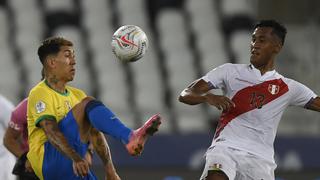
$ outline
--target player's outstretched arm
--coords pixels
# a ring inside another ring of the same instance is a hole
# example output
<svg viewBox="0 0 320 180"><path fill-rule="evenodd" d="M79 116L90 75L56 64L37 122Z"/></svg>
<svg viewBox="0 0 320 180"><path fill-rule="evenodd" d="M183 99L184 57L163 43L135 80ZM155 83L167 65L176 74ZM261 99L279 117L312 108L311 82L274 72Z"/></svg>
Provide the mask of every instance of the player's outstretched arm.
<svg viewBox="0 0 320 180"><path fill-rule="evenodd" d="M207 103L213 106L214 106L220 110L228 111L230 108L235 107L235 105L228 97L219 95L213 95L215 94L209 92L212 88L209 84L202 79L198 79L192 83L186 88L182 91L179 97L179 101L185 103L185 104L194 105L202 103Z"/></svg>
<svg viewBox="0 0 320 180"><path fill-rule="evenodd" d="M94 128L92 128L91 131L91 141L93 145L95 150L101 159L104 165L106 174L106 179L109 180L120 180L120 178L117 173L115 169L113 164L109 147L105 137L103 133L100 132Z"/></svg>
<svg viewBox="0 0 320 180"><path fill-rule="evenodd" d="M194 105L206 102L207 100L206 95L210 89L208 83L201 79L198 79L190 84L189 86L182 91L179 97L179 101L185 103L185 104Z"/></svg>
<svg viewBox="0 0 320 180"><path fill-rule="evenodd" d="M316 98L310 101L306 106L306 108L312 110L320 112L320 97L316 97Z"/></svg>
<svg viewBox="0 0 320 180"><path fill-rule="evenodd" d="M62 153L68 157L73 161L73 169L75 174L83 177L87 175L89 171L89 166L87 161L81 158L81 157L68 143L62 132L60 130L56 121L50 120L45 120L47 119L43 120L39 123L40 127L42 127L45 132L46 136L47 136L50 143Z"/></svg>

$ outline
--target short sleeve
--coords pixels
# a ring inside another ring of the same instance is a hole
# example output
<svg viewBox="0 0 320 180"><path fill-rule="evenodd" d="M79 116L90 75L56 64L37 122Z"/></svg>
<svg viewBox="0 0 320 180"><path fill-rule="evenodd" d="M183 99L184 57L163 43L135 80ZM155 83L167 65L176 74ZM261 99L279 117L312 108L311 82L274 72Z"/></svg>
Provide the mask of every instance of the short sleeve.
<svg viewBox="0 0 320 180"><path fill-rule="evenodd" d="M82 99L86 97L87 97L87 96L84 91L80 90L79 91L79 95L80 99Z"/></svg>
<svg viewBox="0 0 320 180"><path fill-rule="evenodd" d="M317 96L313 91L304 85L296 81L292 80L292 82L289 90L291 95L290 98L290 103L289 105L293 106L297 106L304 107L312 98L316 98Z"/></svg>
<svg viewBox="0 0 320 180"><path fill-rule="evenodd" d="M202 79L209 83L214 87L212 88L219 89L224 88L226 86L225 83L227 79L227 75L231 68L232 64L228 63L217 67L210 71L204 76L203 75Z"/></svg>
<svg viewBox="0 0 320 180"><path fill-rule="evenodd" d="M19 118L15 112L14 110L11 115L11 117L9 123L9 127L17 131L22 131L23 127L24 126L20 123Z"/></svg>
<svg viewBox="0 0 320 180"><path fill-rule="evenodd" d="M43 92L40 87L30 92L28 100L28 108L27 115L29 120L27 121L32 121L29 123L32 123L38 127L39 123L40 122L45 119L54 120L56 120L54 109L54 107L52 103L52 97L49 96L51 95L47 93L43 93Z"/></svg>
<svg viewBox="0 0 320 180"><path fill-rule="evenodd" d="M10 127L17 131L22 131L25 125L27 120L26 121L27 113L26 115L27 105L27 99L25 99L20 103L18 104L12 112L11 114L11 118L9 123L9 127Z"/></svg>

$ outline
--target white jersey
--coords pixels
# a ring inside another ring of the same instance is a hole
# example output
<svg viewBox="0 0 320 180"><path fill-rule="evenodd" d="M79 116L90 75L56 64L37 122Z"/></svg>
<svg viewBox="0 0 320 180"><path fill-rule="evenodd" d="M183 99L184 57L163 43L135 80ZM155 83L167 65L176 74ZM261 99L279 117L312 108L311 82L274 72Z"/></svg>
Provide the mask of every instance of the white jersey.
<svg viewBox="0 0 320 180"><path fill-rule="evenodd" d="M236 106L228 112L223 111L211 146L221 145L243 150L256 155L267 160L274 162L274 150L273 145L278 125L284 110L290 105L303 107L313 98L318 97L315 93L299 82L284 77L276 72L275 70L267 72L263 75L253 65L239 64L229 64L229 63L218 67L207 73L202 79L211 84L214 88L223 90L224 94L234 102Z"/></svg>
<svg viewBox="0 0 320 180"><path fill-rule="evenodd" d="M5 148L3 144L2 145L0 148L0 164L4 165L0 169L1 179L12 180L16 179L16 176L15 176L11 173L15 163L15 157ZM7 129L11 114L14 108L14 105L9 101L7 99L0 95L0 125L1 123L0 136L1 140L3 140L5 131Z"/></svg>

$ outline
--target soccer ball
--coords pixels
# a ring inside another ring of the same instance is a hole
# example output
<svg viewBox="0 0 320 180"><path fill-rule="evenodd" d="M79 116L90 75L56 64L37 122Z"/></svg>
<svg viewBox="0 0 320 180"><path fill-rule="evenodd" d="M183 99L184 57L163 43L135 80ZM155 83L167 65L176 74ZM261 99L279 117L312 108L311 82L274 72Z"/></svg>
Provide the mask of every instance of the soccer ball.
<svg viewBox="0 0 320 180"><path fill-rule="evenodd" d="M138 60L143 57L146 52L148 48L148 39L145 33L142 29L137 26L133 25L124 25L119 28L113 35L111 44L113 53L114 53L118 60L122 61L123 62L133 62Z"/></svg>

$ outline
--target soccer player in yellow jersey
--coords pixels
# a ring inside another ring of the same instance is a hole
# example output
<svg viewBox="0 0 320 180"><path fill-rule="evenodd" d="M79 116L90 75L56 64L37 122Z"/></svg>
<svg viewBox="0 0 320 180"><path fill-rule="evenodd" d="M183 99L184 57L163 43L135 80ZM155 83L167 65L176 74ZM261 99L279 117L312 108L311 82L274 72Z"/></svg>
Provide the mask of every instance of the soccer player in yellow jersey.
<svg viewBox="0 0 320 180"><path fill-rule="evenodd" d="M68 180L81 179L96 179L95 175L90 171L88 162L85 160L84 156L88 148L89 140L93 145L95 150L104 163L106 174L108 174L110 162L109 152L104 143L105 140L102 133L108 134L122 141L127 149L129 154L134 155L140 155L143 149L145 143L149 135L153 135L158 129L161 123L161 119L159 115L154 115L140 128L136 130L132 130L128 128L101 102L92 97L88 97L84 92L78 89L68 86L67 83L73 80L75 73L75 68L76 60L72 42L60 37L53 37L43 41L41 45L38 49L38 55L44 69L45 79L36 85L29 93L28 108L27 112L28 122L29 151L27 155L29 161L37 176L42 180L51 180L64 179ZM110 179L118 179L120 178L116 175Z"/></svg>

